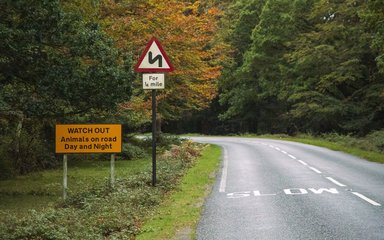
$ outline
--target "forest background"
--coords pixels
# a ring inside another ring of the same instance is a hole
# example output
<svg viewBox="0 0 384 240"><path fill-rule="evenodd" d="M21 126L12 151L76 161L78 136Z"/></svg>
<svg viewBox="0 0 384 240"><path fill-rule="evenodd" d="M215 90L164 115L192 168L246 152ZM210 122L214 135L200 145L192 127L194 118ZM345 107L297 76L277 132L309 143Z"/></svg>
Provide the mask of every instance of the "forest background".
<svg viewBox="0 0 384 240"><path fill-rule="evenodd" d="M125 133L145 132L150 126L150 93L142 91L140 75L133 72L133 67L150 37L157 36L177 70L166 75L166 89L158 92L159 131L175 133L194 132L208 134L253 133L316 134L333 133L358 136L377 136L382 142L381 148L384 152L384 16L384 1L380 0L190 0L165 0L161 1L143 0L5 0L0 2L0 146L0 178L7 178L37 170L55 167L58 163L54 151L54 126L58 123L123 123Z"/></svg>

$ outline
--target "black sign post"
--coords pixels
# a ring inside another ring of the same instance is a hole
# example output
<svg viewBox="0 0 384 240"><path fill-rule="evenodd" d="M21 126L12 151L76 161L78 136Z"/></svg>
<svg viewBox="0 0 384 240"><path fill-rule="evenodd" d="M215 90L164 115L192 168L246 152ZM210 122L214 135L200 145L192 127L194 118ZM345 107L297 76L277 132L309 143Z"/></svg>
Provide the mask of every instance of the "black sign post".
<svg viewBox="0 0 384 240"><path fill-rule="evenodd" d="M174 68L165 52L159 42L154 36L148 43L140 57L138 62L135 66L135 71L143 73L143 90L152 90L152 185L156 187L156 129L157 131L156 122L156 89L164 89L165 87L164 78L165 80L164 73L167 72L172 72Z"/></svg>
<svg viewBox="0 0 384 240"><path fill-rule="evenodd" d="M156 186L156 90L152 90L152 186Z"/></svg>

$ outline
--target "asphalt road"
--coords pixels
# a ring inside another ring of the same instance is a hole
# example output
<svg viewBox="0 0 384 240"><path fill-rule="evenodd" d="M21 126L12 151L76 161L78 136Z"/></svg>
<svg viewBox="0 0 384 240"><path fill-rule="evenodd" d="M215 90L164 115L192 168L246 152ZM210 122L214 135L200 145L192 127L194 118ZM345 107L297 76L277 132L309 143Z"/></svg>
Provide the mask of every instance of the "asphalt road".
<svg viewBox="0 0 384 240"><path fill-rule="evenodd" d="M234 138L200 138L191 138L196 141L217 144L223 148L223 161L214 189L205 203L203 214L197 229L197 239L206 240L245 239L338 239L384 239L384 165L366 161L347 154L318 147L297 143L282 141L262 139Z"/></svg>

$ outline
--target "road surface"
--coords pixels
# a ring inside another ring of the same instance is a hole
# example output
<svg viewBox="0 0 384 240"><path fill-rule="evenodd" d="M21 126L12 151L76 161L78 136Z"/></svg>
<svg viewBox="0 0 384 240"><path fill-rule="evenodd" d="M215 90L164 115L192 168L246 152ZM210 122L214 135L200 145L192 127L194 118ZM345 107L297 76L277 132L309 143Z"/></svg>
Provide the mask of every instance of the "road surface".
<svg viewBox="0 0 384 240"><path fill-rule="evenodd" d="M205 203L203 214L197 229L197 239L206 240L245 239L339 239L384 239L384 165L366 161L347 154L318 147L292 142L262 139L209 137L205 138L195 137L194 141L211 143L219 145L223 148L223 163L212 192Z"/></svg>

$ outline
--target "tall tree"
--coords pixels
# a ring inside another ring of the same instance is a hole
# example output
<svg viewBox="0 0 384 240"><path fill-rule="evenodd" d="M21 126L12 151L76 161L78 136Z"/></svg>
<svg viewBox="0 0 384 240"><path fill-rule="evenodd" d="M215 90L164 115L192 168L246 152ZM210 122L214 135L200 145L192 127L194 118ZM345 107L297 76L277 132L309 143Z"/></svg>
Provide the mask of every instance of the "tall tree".
<svg viewBox="0 0 384 240"><path fill-rule="evenodd" d="M235 50L235 60L225 68L221 84L222 90L221 101L228 109L221 117L228 119L236 119L246 124L252 124L255 130L273 132L313 131L318 133L332 131L348 132L364 134L373 129L383 128L383 31L382 24L383 19L382 6L377 1L349 0L340 1L318 0L302 0L288 1L281 0L277 1L265 1L257 23L250 36L246 23L239 27L236 21L231 25L243 33L244 45L234 44L236 40L227 40ZM229 9L228 16L234 15ZM257 11L257 7L253 6L253 10Z"/></svg>
<svg viewBox="0 0 384 240"><path fill-rule="evenodd" d="M253 114L242 115L241 113L247 112L247 104L243 104L246 99L250 99L253 95L252 90L254 89L249 87L244 79L239 77L238 74L242 65L243 65L244 55L250 49L252 41L251 36L253 31L260 21L260 16L265 1L262 0L246 1L239 0L234 2L227 7L226 13L221 22L221 28L220 34L224 40L230 47L231 51L230 60L224 63L224 67L223 74L220 79L220 103L228 110L220 116L222 120L231 118L241 125L242 130L255 130L255 126L250 120ZM249 105L254 105L250 101Z"/></svg>
<svg viewBox="0 0 384 240"><path fill-rule="evenodd" d="M379 1L369 0L363 9L359 12L359 16L361 16L367 35L366 39L370 44L372 52L370 56L370 61L366 63L370 64L369 73L369 86L363 98L363 106L370 106L371 111L368 113L371 119L366 131L380 129L384 128L384 25L382 24L384 21L384 5Z"/></svg>
<svg viewBox="0 0 384 240"><path fill-rule="evenodd" d="M214 32L218 29L216 24L220 11L216 8L198 1L178 1L174 0L156 1L138 1L126 0L124 1L104 1L101 12L101 16L110 35L116 39L120 48L130 53L137 59L147 42L152 36L156 36L161 42L176 69L174 73L166 75L166 89L159 92L158 98L160 117L167 119L179 119L184 112L208 107L210 102L217 94L217 79L220 74L219 62L222 55L222 46L213 42ZM142 91L141 80L138 74L135 86L135 101L128 102L122 106L132 112L142 112L142 116L147 117L150 109L150 101L149 94Z"/></svg>
<svg viewBox="0 0 384 240"><path fill-rule="evenodd" d="M295 50L289 55L295 63L295 70L298 76L295 86L295 93L289 98L293 105L291 116L302 130L309 129L317 132L321 132L334 130L338 131L367 132L376 121L378 113L375 106L380 98L378 98L377 72L376 64L369 43L369 37L359 14L365 7L366 1L317 1L310 19L316 28L296 38ZM376 94L376 100L372 101L374 97Z"/></svg>
<svg viewBox="0 0 384 240"><path fill-rule="evenodd" d="M76 13L64 11L59 0L20 0L14 1L6 0L0 2L0 39L0 85L0 115L8 131L16 132L6 145L13 145L17 160L16 164L21 172L28 171L28 164L21 162L31 157L24 150L24 159L20 154L22 132L37 128L41 122L50 121L65 121L76 115L108 110L113 109L119 102L129 99L131 81L133 77L130 71L131 67L130 59L120 53L114 46L113 42L101 29L97 23L83 21L82 16ZM34 140L45 141L46 136L41 137L39 132L38 137L26 135L30 142Z"/></svg>
<svg viewBox="0 0 384 240"><path fill-rule="evenodd" d="M286 131L288 125L283 118L288 108L286 99L289 94L287 85L286 72L289 67L289 62L285 59L285 55L290 51L290 43L296 35L305 29L307 23L300 17L311 7L311 1L290 1L280 0L278 1L266 1L261 10L259 22L252 31L250 48L243 55L243 63L233 76L236 80L236 84L226 88L221 96L223 101L229 105L228 111L224 115L224 117L241 117L243 121L253 124L256 131Z"/></svg>

